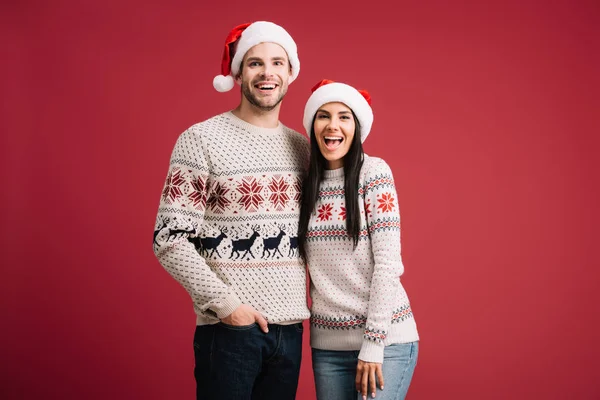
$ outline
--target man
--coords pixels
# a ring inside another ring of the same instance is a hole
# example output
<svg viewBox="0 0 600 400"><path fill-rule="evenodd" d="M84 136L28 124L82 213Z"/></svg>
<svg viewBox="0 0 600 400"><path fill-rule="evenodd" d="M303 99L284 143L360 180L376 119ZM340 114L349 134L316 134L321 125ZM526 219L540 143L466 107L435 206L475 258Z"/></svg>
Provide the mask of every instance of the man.
<svg viewBox="0 0 600 400"><path fill-rule="evenodd" d="M235 81L241 86L241 100L237 108L194 125L180 135L173 151L157 217L153 247L158 260L192 297L197 319L194 341L197 399L294 399L297 388L302 348L302 321L310 316L306 301L306 271L298 257L297 236L301 182L307 165L309 148L304 136L284 126L279 120L279 110L289 84L298 76L300 65L295 42L282 27L262 21L235 27L226 40L221 74L212 83L218 91L232 90Z"/></svg>

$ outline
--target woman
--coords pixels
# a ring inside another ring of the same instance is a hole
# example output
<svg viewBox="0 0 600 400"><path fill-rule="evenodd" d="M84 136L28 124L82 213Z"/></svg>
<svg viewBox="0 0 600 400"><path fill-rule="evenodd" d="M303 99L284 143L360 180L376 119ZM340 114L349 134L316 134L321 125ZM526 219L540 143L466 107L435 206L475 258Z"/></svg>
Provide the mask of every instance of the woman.
<svg viewBox="0 0 600 400"><path fill-rule="evenodd" d="M315 86L305 108L303 123L311 142L311 151L309 173L304 183L299 230L299 252L308 265L311 279L311 340L314 374L318 399L365 399L370 396L380 399L404 399L417 361L419 337L408 299L400 280L403 269L400 252L400 220L396 194L391 170L383 160L365 155L362 146L371 129L373 116L368 93L344 84L325 80Z"/></svg>

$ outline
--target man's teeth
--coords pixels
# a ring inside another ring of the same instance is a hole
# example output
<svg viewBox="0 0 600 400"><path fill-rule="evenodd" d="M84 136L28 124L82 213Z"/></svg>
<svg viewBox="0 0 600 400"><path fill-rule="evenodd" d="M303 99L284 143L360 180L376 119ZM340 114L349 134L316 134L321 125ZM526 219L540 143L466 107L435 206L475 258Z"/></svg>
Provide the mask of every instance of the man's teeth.
<svg viewBox="0 0 600 400"><path fill-rule="evenodd" d="M258 85L259 89L264 90L271 90L275 88L275 85Z"/></svg>

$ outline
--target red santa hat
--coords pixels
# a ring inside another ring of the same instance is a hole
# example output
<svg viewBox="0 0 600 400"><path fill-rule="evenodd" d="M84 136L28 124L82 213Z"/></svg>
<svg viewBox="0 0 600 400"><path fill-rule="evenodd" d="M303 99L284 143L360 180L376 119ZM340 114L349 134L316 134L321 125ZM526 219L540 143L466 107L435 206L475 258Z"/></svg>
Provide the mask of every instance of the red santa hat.
<svg viewBox="0 0 600 400"><path fill-rule="evenodd" d="M234 78L238 75L243 57L249 49L258 44L267 42L279 44L287 53L293 74L290 76L289 83L293 82L299 74L300 66L296 44L288 32L281 27L271 22L263 21L258 21L253 23L248 23L237 26L232 30L227 37L221 65L221 75L216 76L213 81L213 85L216 90L220 92L225 92L232 89L235 82ZM231 50L236 50L232 60L230 57Z"/></svg>
<svg viewBox="0 0 600 400"><path fill-rule="evenodd" d="M321 81L312 88L312 94L307 101L304 112L303 124L308 136L310 137L311 128L317 111L322 105L332 102L341 102L351 109L360 123L361 142L364 142L370 132L373 121L373 112L371 106L371 98L369 93L365 90L358 90L344 83L339 83L326 79Z"/></svg>

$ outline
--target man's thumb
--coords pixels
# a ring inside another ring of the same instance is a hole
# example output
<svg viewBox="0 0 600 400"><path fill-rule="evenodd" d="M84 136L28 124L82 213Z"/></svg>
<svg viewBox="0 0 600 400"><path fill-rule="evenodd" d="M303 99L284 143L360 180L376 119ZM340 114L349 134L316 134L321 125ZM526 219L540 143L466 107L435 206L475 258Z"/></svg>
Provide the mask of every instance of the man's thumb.
<svg viewBox="0 0 600 400"><path fill-rule="evenodd" d="M260 327L263 332L268 333L268 325L267 321L261 314L257 312L255 315L255 319L257 323Z"/></svg>

